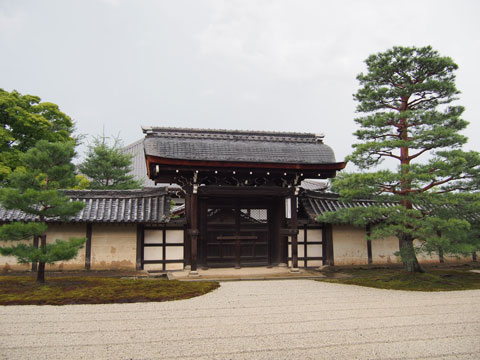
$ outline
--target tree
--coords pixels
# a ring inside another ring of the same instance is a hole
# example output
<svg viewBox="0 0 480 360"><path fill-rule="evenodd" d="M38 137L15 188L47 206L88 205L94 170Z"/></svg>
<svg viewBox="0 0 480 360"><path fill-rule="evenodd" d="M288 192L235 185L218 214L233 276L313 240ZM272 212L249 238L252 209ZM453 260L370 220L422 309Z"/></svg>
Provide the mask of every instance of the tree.
<svg viewBox="0 0 480 360"><path fill-rule="evenodd" d="M395 235L399 238L399 254L407 271L422 271L416 257L416 250L467 253L478 249L478 238L474 241L468 235L472 228L469 217L461 214L466 206L480 210L478 199L467 199L461 192L478 191L478 180L480 173L480 157L477 152L460 150L468 139L459 133L469 124L461 118L464 107L451 105L459 93L455 85L455 71L458 67L451 58L441 56L429 46L422 48L410 47L395 47L385 52L372 55L366 59L367 73L357 75L360 87L354 98L359 103L356 111L365 114L355 120L360 128L354 134L360 142L353 145L354 151L347 159L361 169L361 173L344 174L334 181L333 187L344 200L359 198L392 202L399 205L390 207L376 206L369 208L344 210L336 214L329 214L323 221L341 221L360 225L375 224L371 238ZM396 171L388 170L365 172L376 167L385 159L390 159L398 164ZM418 247L414 248L414 240L418 241Z"/></svg>
<svg viewBox="0 0 480 360"><path fill-rule="evenodd" d="M44 102L40 102L40 97L29 95L22 95L16 91L8 92L0 88L0 183L5 181L9 174L20 164L19 160L20 154L35 146L36 142L42 139L47 140L51 142L72 140L72 134L74 127L72 120L65 114L59 110L58 106L52 103Z"/></svg>
<svg viewBox="0 0 480 360"><path fill-rule="evenodd" d="M40 248L22 243L11 246L0 247L0 254L10 256L15 256L19 263L34 263L38 262L37 281L45 282L45 265L58 261L73 259L77 254L79 249L83 246L85 239L72 238L68 240L58 240L47 244L47 220L65 221L71 216L76 215L85 205L81 202L73 202L59 190L74 187L77 182L74 172L75 167L71 162L74 152L74 145L73 141L50 143L45 140L40 140L35 146L19 156L22 166L18 166L8 177L8 187L0 188L0 204L7 209L17 209L38 218L38 222L15 222L0 226L0 240L21 240L39 236L41 241Z"/></svg>
<svg viewBox="0 0 480 360"><path fill-rule="evenodd" d="M136 189L141 188L143 182L135 180L134 176L129 174L132 164L132 155L121 152L121 142L116 138L111 146L107 144L105 136L94 138L93 143L89 148L86 159L78 167L79 171L89 179L90 183L89 187L92 189Z"/></svg>

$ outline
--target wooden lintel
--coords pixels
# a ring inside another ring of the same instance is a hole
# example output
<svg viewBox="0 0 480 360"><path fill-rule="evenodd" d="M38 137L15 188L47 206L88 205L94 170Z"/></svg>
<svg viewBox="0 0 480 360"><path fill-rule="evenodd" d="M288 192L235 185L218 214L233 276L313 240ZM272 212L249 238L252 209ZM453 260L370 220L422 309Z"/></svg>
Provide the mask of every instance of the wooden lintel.
<svg viewBox="0 0 480 360"><path fill-rule="evenodd" d="M191 160L173 159L152 156L150 155L146 155L147 168L150 169L150 165L161 165L163 166L167 165L179 168L204 169L204 168L219 169L229 168L234 169L242 168L263 169L267 171L271 169L308 170L316 171L329 170L333 170L335 171L344 169L347 163L343 162L324 164L309 164L287 163L270 163L248 162L218 161Z"/></svg>
<svg viewBox="0 0 480 360"><path fill-rule="evenodd" d="M199 195L217 195L233 196L231 195L240 196L245 196L249 195L256 196L288 196L292 194L294 190L294 188L267 186L255 187L247 186L243 187L229 186L200 186L198 190Z"/></svg>

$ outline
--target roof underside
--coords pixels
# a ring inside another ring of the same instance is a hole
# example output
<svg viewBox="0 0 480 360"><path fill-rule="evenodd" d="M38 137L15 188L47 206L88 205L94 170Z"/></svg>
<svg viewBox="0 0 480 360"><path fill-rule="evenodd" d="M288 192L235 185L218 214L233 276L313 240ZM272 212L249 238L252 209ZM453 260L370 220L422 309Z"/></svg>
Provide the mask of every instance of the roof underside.
<svg viewBox="0 0 480 360"><path fill-rule="evenodd" d="M271 163L294 164L330 164L335 163L335 157L332 149L323 143L323 136L305 133L248 132L244 131L210 130L198 129L157 128L144 129L146 136L144 141L145 155L170 159L203 161L228 162Z"/></svg>

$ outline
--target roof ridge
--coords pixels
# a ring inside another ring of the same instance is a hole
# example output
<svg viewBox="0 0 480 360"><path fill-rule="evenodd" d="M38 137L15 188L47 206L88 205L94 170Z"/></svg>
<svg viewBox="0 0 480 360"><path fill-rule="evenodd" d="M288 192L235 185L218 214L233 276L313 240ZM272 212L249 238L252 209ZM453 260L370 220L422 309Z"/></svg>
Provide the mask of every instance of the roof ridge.
<svg viewBox="0 0 480 360"><path fill-rule="evenodd" d="M136 189L121 190L113 189L96 189L74 190L63 190L64 194L72 198L74 197L85 198L107 198L111 197L120 198L129 198L148 197L152 197L157 196L164 195L168 192L166 187L160 187L158 188Z"/></svg>
<svg viewBox="0 0 480 360"><path fill-rule="evenodd" d="M255 130L237 130L215 129L164 127L142 127L143 132L148 136L153 136L153 137L161 135L179 138L191 138L237 140L263 141L272 142L272 141L293 142L323 143L324 134L292 132L278 132Z"/></svg>

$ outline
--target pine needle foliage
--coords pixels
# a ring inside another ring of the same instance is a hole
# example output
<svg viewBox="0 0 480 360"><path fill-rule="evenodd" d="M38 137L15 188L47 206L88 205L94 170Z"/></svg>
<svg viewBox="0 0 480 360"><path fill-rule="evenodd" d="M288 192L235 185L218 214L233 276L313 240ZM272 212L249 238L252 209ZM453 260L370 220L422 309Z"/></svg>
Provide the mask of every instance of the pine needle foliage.
<svg viewBox="0 0 480 360"><path fill-rule="evenodd" d="M70 201L60 190L76 186L78 181L74 172L75 168L71 161L75 154L73 141L57 142L52 143L41 139L35 146L19 156L22 166L18 166L8 177L8 187L0 188L0 204L7 209L18 209L28 215L36 216L39 221L26 223L22 222L14 222L0 226L0 240L10 240L14 242L22 239L30 240L34 237L39 237L42 245L38 248L24 243L0 247L0 254L8 256L15 256L19 263L34 263L38 262L37 281L45 282L45 264L49 264L63 260L69 260L75 257L85 241L84 237L80 239L58 240L47 243L47 220L66 221L72 216L76 215L85 205L81 202Z"/></svg>
<svg viewBox="0 0 480 360"><path fill-rule="evenodd" d="M92 144L89 147L86 159L78 167L79 171L90 180L89 188L94 189L116 189L120 190L129 189L137 189L142 187L142 183L134 178L134 176L129 174L132 164L132 155L121 152L122 145L118 138L114 138L113 144L109 145L105 136L100 137L95 137Z"/></svg>
<svg viewBox="0 0 480 360"><path fill-rule="evenodd" d="M413 272L422 271L416 258L417 251L470 254L480 248L480 240L475 234L479 219L480 204L478 195L480 172L480 154L474 151L463 151L462 147L468 139L460 133L468 124L462 117L465 108L453 104L460 93L455 86L455 71L458 67L450 57L442 56L429 46L423 47L397 47L369 56L366 60L367 72L357 75L360 87L353 98L358 102L357 111L363 115L355 119L359 128L354 134L359 141L353 145L354 152L346 159L356 165L362 172L341 174L333 183L333 190L339 193L342 200L367 199L379 201L379 206L368 208L347 209L321 217L318 221L350 223L358 225L373 224L371 238L379 238L394 235L399 239L399 254L406 270ZM377 168L386 158L397 163L397 170L383 170ZM383 206L384 201L398 205L389 207Z"/></svg>

